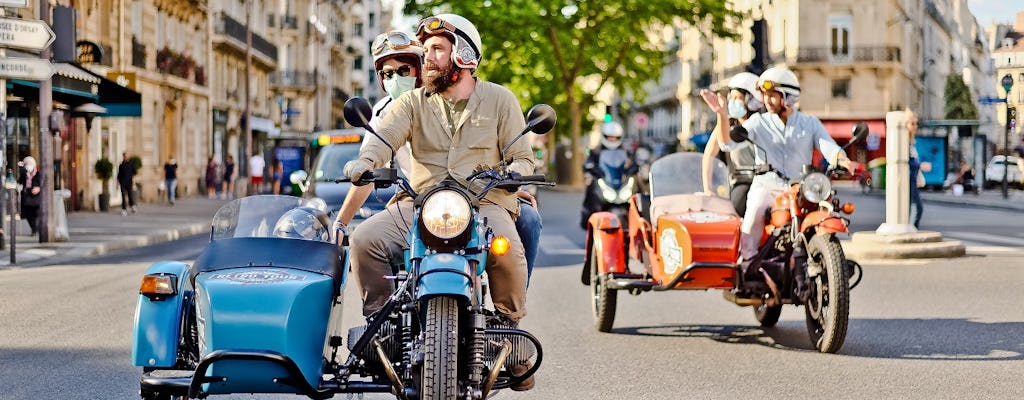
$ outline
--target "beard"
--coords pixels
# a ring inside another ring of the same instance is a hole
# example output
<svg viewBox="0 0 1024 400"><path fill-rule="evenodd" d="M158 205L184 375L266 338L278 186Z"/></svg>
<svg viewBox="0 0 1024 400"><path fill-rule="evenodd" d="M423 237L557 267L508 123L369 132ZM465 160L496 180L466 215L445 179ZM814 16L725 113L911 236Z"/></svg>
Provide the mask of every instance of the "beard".
<svg viewBox="0 0 1024 400"><path fill-rule="evenodd" d="M428 62L425 67L426 74L423 84L427 93L441 93L455 84L454 76L458 73L459 69L453 62L444 67L438 67L436 64Z"/></svg>

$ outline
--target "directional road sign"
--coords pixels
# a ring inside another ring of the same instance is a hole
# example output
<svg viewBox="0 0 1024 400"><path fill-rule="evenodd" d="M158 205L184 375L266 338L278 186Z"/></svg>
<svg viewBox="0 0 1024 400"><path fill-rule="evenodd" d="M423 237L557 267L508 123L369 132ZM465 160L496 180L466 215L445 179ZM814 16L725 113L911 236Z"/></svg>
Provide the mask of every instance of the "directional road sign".
<svg viewBox="0 0 1024 400"><path fill-rule="evenodd" d="M32 51L41 51L49 46L54 41L55 37L54 33L46 23L40 20L29 20L6 18L0 18L0 46L21 48Z"/></svg>
<svg viewBox="0 0 1024 400"><path fill-rule="evenodd" d="M49 79L54 73L52 66L48 60L33 58L0 58L0 78L39 81Z"/></svg>
<svg viewBox="0 0 1024 400"><path fill-rule="evenodd" d="M981 97L980 99L979 97L979 103L982 104L1006 103L1006 99L1004 98L985 97Z"/></svg>

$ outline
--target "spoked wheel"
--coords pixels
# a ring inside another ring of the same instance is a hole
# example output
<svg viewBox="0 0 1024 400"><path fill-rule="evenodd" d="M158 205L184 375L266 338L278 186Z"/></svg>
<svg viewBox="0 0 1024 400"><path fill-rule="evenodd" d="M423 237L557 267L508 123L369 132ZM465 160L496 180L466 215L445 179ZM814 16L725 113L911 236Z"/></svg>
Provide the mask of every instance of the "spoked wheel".
<svg viewBox="0 0 1024 400"><path fill-rule="evenodd" d="M848 327L849 309L849 292L848 277L844 270L845 264L845 257L839 242L832 234L814 235L808 244L808 272L811 293L805 307L806 323L810 338L818 350L824 353L835 353L842 347Z"/></svg>
<svg viewBox="0 0 1024 400"><path fill-rule="evenodd" d="M592 309L596 327L599 332L610 332L615 318L617 299L617 291L607 288L606 278L601 277L599 273L598 258L598 251L592 244L590 255L590 284L592 299Z"/></svg>
<svg viewBox="0 0 1024 400"><path fill-rule="evenodd" d="M456 299L448 297L436 297L428 299L424 335L424 355L420 391L422 400L455 400L458 394L457 375L457 359L459 327L458 304Z"/></svg>
<svg viewBox="0 0 1024 400"><path fill-rule="evenodd" d="M766 328L775 326L779 319L782 309L782 305L769 306L762 304L762 305L754 307L754 313L755 317L762 327L766 327Z"/></svg>

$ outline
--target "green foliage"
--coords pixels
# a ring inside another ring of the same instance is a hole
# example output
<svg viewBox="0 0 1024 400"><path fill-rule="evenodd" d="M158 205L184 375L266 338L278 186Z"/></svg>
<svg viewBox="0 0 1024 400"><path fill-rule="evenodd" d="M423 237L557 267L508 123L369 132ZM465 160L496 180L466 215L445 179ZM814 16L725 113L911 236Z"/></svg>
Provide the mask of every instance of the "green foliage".
<svg viewBox="0 0 1024 400"><path fill-rule="evenodd" d="M406 2L405 14L423 17L444 12L459 14L474 23L481 35L483 56L478 73L483 79L505 85L517 95L524 109L536 103L551 104L559 118L554 135L570 135L575 142L584 128L596 122L586 113L595 103L594 95L605 85L611 85L617 93L634 92L634 98L642 99L645 94L641 84L661 77L663 67L672 59L678 36L671 27L686 24L700 26L705 34L727 37L735 36L728 28L738 22L739 16L719 0L604 0L584 1L562 0L473 0L453 2L442 0L420 0ZM704 40L697 38L684 38L684 40Z"/></svg>
<svg viewBox="0 0 1024 400"><path fill-rule="evenodd" d="M141 171L142 165L142 159L138 156L132 155L129 159L129 160L134 166L137 173Z"/></svg>
<svg viewBox="0 0 1024 400"><path fill-rule="evenodd" d="M94 166L94 171L99 179L106 181L112 178L114 166L110 160L104 157L97 160Z"/></svg>
<svg viewBox="0 0 1024 400"><path fill-rule="evenodd" d="M950 74L947 78L945 85L945 97L944 118L949 119L960 119L973 120L978 118L977 106L972 98L969 87L964 83L962 75L958 74Z"/></svg>

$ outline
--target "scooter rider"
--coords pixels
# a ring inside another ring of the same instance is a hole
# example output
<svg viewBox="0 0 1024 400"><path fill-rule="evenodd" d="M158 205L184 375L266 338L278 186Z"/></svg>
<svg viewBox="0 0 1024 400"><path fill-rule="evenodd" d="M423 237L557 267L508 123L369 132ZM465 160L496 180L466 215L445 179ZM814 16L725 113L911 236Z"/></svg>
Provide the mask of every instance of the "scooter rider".
<svg viewBox="0 0 1024 400"><path fill-rule="evenodd" d="M581 228L585 230L587 225L587 221L591 214L601 210L602 199L597 196L593 186L597 184L597 179L601 178L601 171L599 165L601 152L605 150L616 150L622 148L623 129L619 123L613 121L604 123L601 128L602 137L598 146L592 149L583 164L584 180L586 188L580 223ZM627 152L626 163L623 167L625 176L636 174L638 168L634 161L634 155L627 149L622 149Z"/></svg>
<svg viewBox="0 0 1024 400"><path fill-rule="evenodd" d="M753 114L764 111L764 106L757 88L758 75L748 72L741 72L731 78L727 85L729 90L726 98L717 94L720 104L727 104L730 126L743 123ZM748 145L739 147L726 153L732 186L729 196L738 214L742 216L745 212L747 194L754 175L755 160L754 147ZM712 160L721 153L719 144L717 140L709 140L703 155L702 170L705 193L714 194L711 187Z"/></svg>
<svg viewBox="0 0 1024 400"><path fill-rule="evenodd" d="M410 183L415 191L423 191L448 178L468 187L467 177L480 165L497 165L501 160L498 153L527 127L519 103L513 92L499 85L480 80L473 76L481 60L481 39L476 27L463 17L452 14L441 14L421 20L416 34L425 47L423 87L412 90L394 101L378 126L378 132L393 148L409 142L412 156ZM369 316L385 304L391 292L391 284L383 277L391 272L391 263L402 263L407 233L413 217L413 200L406 195L392 203L386 211L372 216L357 227L350 238L353 269L362 285L364 315ZM526 314L525 304L527 269L523 247L512 221L520 210L516 194L497 190L489 192L481 202L479 211L495 234L507 236L511 245L505 256L488 256L486 268L492 301L497 311L514 324ZM378 141L369 141L356 159L345 164L344 175L357 181L363 173L384 165L391 158L391 149ZM533 173L532 154L527 141L518 140L503 155L512 161L508 169L526 176ZM533 379L528 379L512 389L527 390L533 387Z"/></svg>
<svg viewBox="0 0 1024 400"><path fill-rule="evenodd" d="M802 174L804 166L811 163L813 150L818 149L830 164L850 169L850 163L844 151L835 142L817 118L798 111L800 87L796 74L784 67L774 67L767 70L759 77L758 84L767 112L755 114L742 124L747 131L751 140L764 151L756 151L759 164L767 164L768 170L755 176L748 193L746 210L741 227L740 254L746 276L758 276L747 268L751 259L755 256L765 225L763 215L775 197L788 188L790 179L798 179ZM704 95L704 99L712 110L718 114L718 122L713 135L724 151L731 151L739 145L731 140L726 128L729 124L727 110L715 97Z"/></svg>

